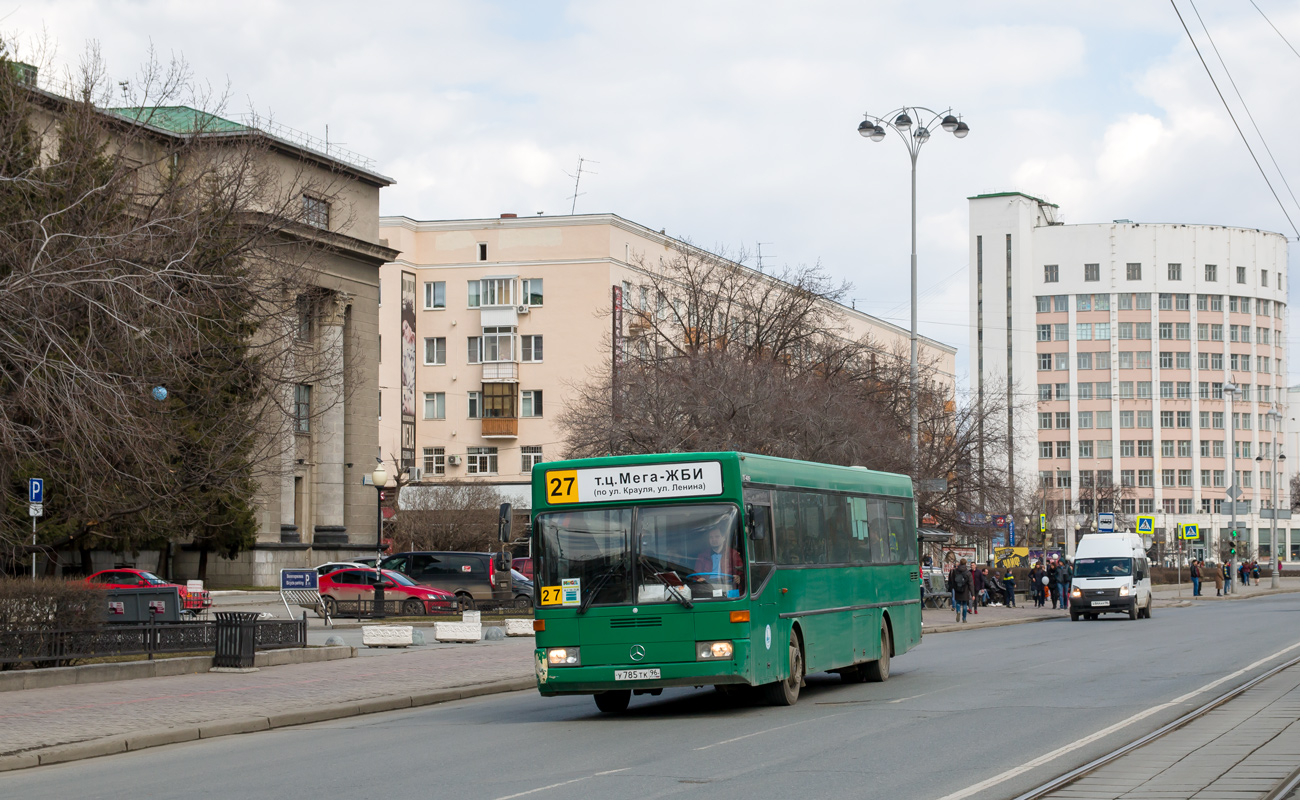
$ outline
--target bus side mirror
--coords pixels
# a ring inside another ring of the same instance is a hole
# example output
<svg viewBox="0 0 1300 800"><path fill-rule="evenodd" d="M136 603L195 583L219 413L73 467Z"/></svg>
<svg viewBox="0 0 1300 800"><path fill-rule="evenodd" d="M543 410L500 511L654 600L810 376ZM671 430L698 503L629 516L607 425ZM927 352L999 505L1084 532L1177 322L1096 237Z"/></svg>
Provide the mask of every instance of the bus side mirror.
<svg viewBox="0 0 1300 800"><path fill-rule="evenodd" d="M511 513L512 507L510 503L502 503L499 510L498 531L499 540L503 543L509 543L511 540Z"/></svg>
<svg viewBox="0 0 1300 800"><path fill-rule="evenodd" d="M764 533L756 524L755 507L751 504L746 504L745 508L746 520L745 526L747 536L752 540L760 540L766 537Z"/></svg>

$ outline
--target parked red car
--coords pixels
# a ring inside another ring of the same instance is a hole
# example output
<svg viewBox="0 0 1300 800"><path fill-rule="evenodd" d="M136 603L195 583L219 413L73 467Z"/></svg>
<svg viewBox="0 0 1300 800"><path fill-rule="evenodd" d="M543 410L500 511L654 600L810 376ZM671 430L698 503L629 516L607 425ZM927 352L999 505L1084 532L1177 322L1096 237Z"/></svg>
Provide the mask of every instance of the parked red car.
<svg viewBox="0 0 1300 800"><path fill-rule="evenodd" d="M385 597L389 600L403 599L401 613L406 616L417 616L438 611L451 611L458 607L455 594L443 590L417 584L404 574L391 570L383 570ZM379 572L369 569L353 568L339 570L320 577L318 586L327 614L332 617L336 615L339 601L372 600Z"/></svg>
<svg viewBox="0 0 1300 800"><path fill-rule="evenodd" d="M212 604L210 593L206 590L193 592L189 591L186 586L168 582L147 571L124 568L100 571L86 578L87 583L98 588L113 589L127 589L145 587L163 587L172 586L177 587L184 611L195 614L210 608Z"/></svg>
<svg viewBox="0 0 1300 800"><path fill-rule="evenodd" d="M517 570L529 580L533 581L533 562L531 557L520 557L512 559L512 569Z"/></svg>

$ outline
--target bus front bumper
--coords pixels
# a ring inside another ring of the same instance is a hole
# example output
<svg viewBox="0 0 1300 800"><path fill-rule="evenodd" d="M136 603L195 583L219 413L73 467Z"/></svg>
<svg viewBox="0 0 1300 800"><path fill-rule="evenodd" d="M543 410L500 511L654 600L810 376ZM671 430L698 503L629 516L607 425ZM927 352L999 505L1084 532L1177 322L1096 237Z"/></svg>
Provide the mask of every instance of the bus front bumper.
<svg viewBox="0 0 1300 800"><path fill-rule="evenodd" d="M591 665L576 667L552 667L544 664L545 650L540 648L535 651L536 674L538 690L542 695L591 694L605 691L650 689L751 683L746 667L749 660L748 642L737 639L733 658L729 660ZM638 680L618 679L615 673L632 670L658 670L659 677Z"/></svg>

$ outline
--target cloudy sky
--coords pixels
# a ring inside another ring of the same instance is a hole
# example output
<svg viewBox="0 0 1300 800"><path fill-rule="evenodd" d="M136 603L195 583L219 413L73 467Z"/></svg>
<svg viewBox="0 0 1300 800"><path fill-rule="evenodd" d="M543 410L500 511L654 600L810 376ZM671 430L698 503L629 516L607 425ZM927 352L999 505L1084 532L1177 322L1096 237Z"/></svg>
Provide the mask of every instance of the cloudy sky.
<svg viewBox="0 0 1300 800"><path fill-rule="evenodd" d="M43 35L54 44L53 64L75 66L90 41L99 43L111 81L134 79L151 46L164 59L183 55L196 78L230 94L230 114L253 110L344 146L374 159L397 184L383 193L383 212L425 219L569 213L577 158L592 159L577 212L610 212L711 248L763 250L765 264L814 263L854 283L857 307L907 325L908 157L900 141L869 142L854 131L866 110L880 115L905 104L955 109L973 130L964 141L937 134L920 153L919 186L922 333L961 347L959 371L967 369L967 195L1014 188L1058 202L1066 222L1134 221L1208 223L1255 227L1296 235L1237 135L1170 4L1161 0L1095 0L1072 4L1007 0L804 2L661 0L654 2L307 2L224 0L220 3L30 1L10 6L0 25L21 50ZM1300 59L1249 0L1176 0L1297 225L1300 212L1280 178L1300 189L1300 158L1291 124L1300 124ZM1300 49L1300 2L1254 0L1287 39ZM1281 169L1274 171L1206 38L1197 10Z"/></svg>

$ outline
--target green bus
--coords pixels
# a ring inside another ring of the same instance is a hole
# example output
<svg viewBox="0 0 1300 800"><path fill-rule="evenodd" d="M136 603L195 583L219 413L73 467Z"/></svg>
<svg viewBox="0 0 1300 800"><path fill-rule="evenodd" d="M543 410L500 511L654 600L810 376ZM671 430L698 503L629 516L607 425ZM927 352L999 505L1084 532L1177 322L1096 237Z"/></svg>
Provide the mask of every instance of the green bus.
<svg viewBox="0 0 1300 800"><path fill-rule="evenodd" d="M632 694L658 694L666 687L760 687L771 704L795 704L807 672L835 671L846 681L887 680L891 657L913 648L921 639L920 575L912 484L908 476L734 452L596 458L543 463L533 467L532 535L536 596L536 678L541 695L592 694L601 711L625 711Z"/></svg>

